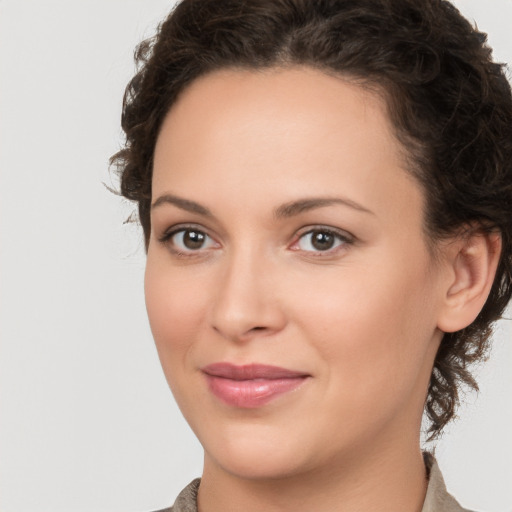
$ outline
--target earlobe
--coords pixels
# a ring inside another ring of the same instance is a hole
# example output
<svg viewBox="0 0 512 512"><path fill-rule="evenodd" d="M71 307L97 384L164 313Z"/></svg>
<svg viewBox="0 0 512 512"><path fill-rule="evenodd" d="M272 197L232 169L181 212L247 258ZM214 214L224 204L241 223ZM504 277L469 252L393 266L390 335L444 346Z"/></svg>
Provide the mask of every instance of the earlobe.
<svg viewBox="0 0 512 512"><path fill-rule="evenodd" d="M465 328L474 321L486 302L495 277L501 251L501 235L497 232L485 232L481 230L475 230L471 234L458 238L449 245L447 263L450 267L450 277L445 292L443 308L438 320L438 328L444 332L454 332Z"/></svg>

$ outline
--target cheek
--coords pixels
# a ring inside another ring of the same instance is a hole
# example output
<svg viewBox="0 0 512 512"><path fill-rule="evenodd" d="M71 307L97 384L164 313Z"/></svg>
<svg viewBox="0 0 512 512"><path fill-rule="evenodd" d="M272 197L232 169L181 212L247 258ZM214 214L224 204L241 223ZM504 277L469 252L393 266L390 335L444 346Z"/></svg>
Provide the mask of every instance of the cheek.
<svg viewBox="0 0 512 512"><path fill-rule="evenodd" d="M333 392L347 390L355 402L380 400L383 395L407 393L425 364L427 351L435 331L434 309L427 297L431 296L426 262L419 260L413 265L402 262L395 255L387 265L385 257L375 258L372 265L368 264L336 269L336 273L317 276L313 286L303 281L300 287L308 290L307 294L294 293L293 297L303 297L294 305L298 308L294 315L300 325L300 330L307 333L321 355Z"/></svg>
<svg viewBox="0 0 512 512"><path fill-rule="evenodd" d="M200 285L196 280L191 281L186 272L182 272L179 268L170 268L162 259L152 255L149 250L145 275L145 295L147 312L152 332L164 371L168 378L171 371L170 364L178 370L186 360L186 356L199 330L207 301L203 295L205 287Z"/></svg>

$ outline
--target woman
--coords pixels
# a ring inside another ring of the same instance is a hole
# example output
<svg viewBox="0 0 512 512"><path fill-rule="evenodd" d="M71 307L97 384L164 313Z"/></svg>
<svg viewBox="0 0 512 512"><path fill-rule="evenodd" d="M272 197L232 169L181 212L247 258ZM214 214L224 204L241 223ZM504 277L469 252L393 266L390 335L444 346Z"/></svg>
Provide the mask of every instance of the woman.
<svg viewBox="0 0 512 512"><path fill-rule="evenodd" d="M509 302L512 289L512 96L501 66L493 63L483 35L472 28L450 3L437 0L275 1L184 0L168 17L153 40L142 43L137 54L141 68L127 88L123 116L127 146L112 159L119 166L122 195L137 202L147 250L145 291L149 319L165 375L183 413L205 449L203 476L186 488L170 510L212 512L230 510L347 510L463 510L447 492L433 456L421 453L419 439L423 411L430 421L429 436L434 439L454 416L461 384L476 385L467 366L485 357L492 325Z"/></svg>

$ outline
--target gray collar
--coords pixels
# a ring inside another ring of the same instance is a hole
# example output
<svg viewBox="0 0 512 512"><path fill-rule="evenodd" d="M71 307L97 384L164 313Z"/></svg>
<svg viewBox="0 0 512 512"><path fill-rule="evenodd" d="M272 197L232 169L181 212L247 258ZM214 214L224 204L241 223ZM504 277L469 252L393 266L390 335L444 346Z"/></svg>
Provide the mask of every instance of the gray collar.
<svg viewBox="0 0 512 512"><path fill-rule="evenodd" d="M421 512L471 512L466 509L462 508L452 495L447 492L446 486L442 475L436 460L433 455L427 452L422 452L429 477L429 482L425 499Z"/></svg>
<svg viewBox="0 0 512 512"><path fill-rule="evenodd" d="M423 456L429 477L429 481L425 500L421 512L470 512L460 506L456 500L447 492L444 480L438 465L433 455L424 451ZM194 480L186 487L180 493L172 507L158 512L197 512L197 495L200 482L200 478Z"/></svg>

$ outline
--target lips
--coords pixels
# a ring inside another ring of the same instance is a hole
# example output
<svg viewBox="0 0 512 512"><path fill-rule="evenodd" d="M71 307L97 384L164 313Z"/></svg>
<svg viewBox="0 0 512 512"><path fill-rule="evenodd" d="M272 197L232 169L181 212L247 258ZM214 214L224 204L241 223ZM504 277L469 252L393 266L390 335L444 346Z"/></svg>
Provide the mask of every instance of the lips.
<svg viewBox="0 0 512 512"><path fill-rule="evenodd" d="M240 366L229 363L215 363L202 368L207 381L209 389L215 396L230 406L242 408L255 408L263 406L279 396L292 391L302 385L309 375L304 373L269 365L253 364Z"/></svg>

